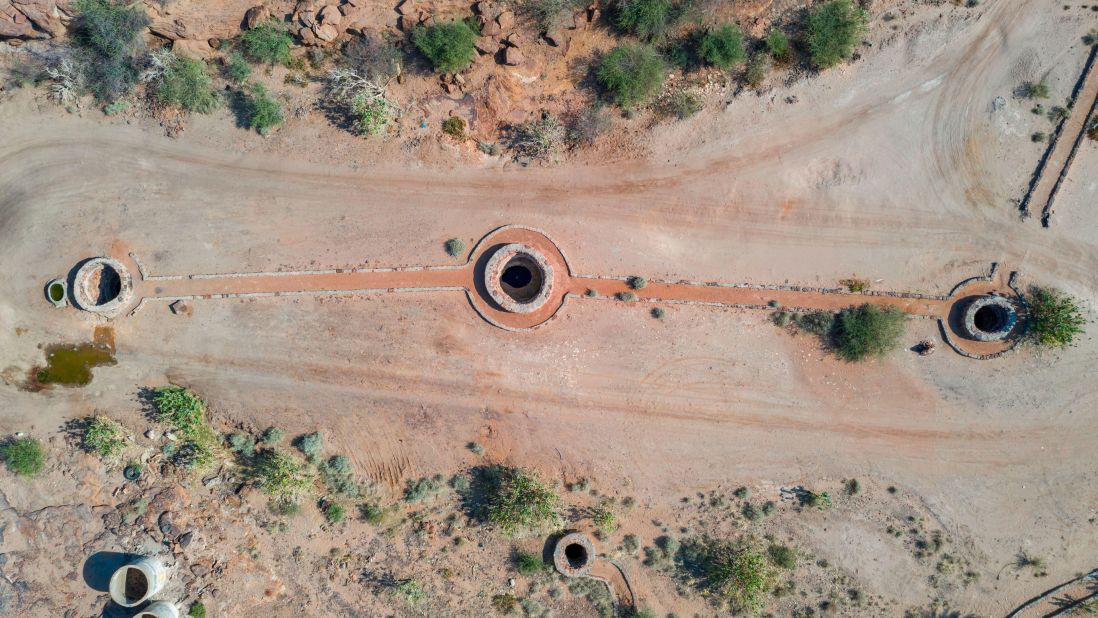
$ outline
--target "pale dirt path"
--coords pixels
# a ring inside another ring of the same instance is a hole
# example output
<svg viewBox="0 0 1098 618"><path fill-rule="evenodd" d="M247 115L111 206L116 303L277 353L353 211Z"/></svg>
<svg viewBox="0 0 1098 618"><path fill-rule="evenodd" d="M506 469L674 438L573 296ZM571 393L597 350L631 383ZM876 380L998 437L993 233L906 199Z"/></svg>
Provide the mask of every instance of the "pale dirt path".
<svg viewBox="0 0 1098 618"><path fill-rule="evenodd" d="M635 494L645 516L658 516L691 492L755 481L834 487L851 475L870 476L916 495L987 564L977 585L949 595L955 607L995 616L1040 591L1042 580L996 581L994 571L1023 547L1046 558L1054 581L1090 567L1098 546L1088 524L1098 492L1092 462L1098 393L1089 388L1098 350L1092 339L1062 354L979 363L943 353L924 361L904 353L868 366L847 366L752 314L700 307L672 307L664 321L653 320L644 304L575 303L552 327L521 336L485 326L460 293L339 299L260 299L202 303L189 319L149 310L116 324L120 364L98 371L90 389L31 394L14 386L41 357L40 343L87 340L95 322L44 308L41 286L82 257L132 249L158 274L437 264L445 238L472 240L498 224L517 222L549 230L578 271L671 280L768 281L828 286L849 275L884 278L874 287L940 293L995 261L1094 301L1098 254L1095 237L1018 224L1011 205L1038 155L1025 139L1002 138L986 105L1018 83L1012 66L1036 54L1038 68L1077 73L1075 58L1043 50L1065 22L1036 1L983 2L972 21L936 27L843 69L793 87L802 102L766 112L749 100L701 117L679 151L656 144L651 161L521 170L349 169L341 164L305 164L277 149L286 135L267 141L227 128L227 117L199 118L181 140L41 109L20 94L0 107L0 365L9 384L0 389L0 430L54 430L63 419L101 409L139 419L134 387L174 380L196 387L213 403L216 419L306 432L319 428L370 478L397 488L404 480L469 465L462 444L479 439L495 460L534 466L553 478L589 476ZM914 606L935 595L920 577L873 567L874 552L911 556L868 525L841 550L820 551L834 564L864 557L864 588ZM908 344L934 334L931 323L909 325ZM1080 218L1094 211L1067 205Z"/></svg>

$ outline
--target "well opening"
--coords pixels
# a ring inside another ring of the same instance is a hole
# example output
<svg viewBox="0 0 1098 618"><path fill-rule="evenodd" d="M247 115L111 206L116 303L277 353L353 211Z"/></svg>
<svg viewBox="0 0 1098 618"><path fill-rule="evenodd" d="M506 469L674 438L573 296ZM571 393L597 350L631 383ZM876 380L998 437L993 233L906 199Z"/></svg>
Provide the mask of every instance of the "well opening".
<svg viewBox="0 0 1098 618"><path fill-rule="evenodd" d="M996 332L1001 330L1006 321L1005 311L1000 307L993 305L987 305L978 309L974 315L974 325L980 330L987 332Z"/></svg>
<svg viewBox="0 0 1098 618"><path fill-rule="evenodd" d="M586 565L588 558L587 549L580 544L576 543L570 543L565 548L565 556L570 567L574 569L579 569Z"/></svg>
<svg viewBox="0 0 1098 618"><path fill-rule="evenodd" d="M127 603L135 604L145 599L149 591L149 583L147 577L140 569L133 567L126 567L124 593Z"/></svg>
<svg viewBox="0 0 1098 618"><path fill-rule="evenodd" d="M520 303L528 302L537 297L544 285L544 275L542 271L534 261L525 255L520 254L511 258L506 264L500 277L500 286L507 295Z"/></svg>

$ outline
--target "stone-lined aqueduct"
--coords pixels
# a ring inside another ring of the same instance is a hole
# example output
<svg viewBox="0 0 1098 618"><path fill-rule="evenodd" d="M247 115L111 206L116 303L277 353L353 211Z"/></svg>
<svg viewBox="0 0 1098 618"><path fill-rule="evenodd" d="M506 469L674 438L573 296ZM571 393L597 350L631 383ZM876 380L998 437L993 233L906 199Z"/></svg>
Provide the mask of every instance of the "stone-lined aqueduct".
<svg viewBox="0 0 1098 618"><path fill-rule="evenodd" d="M47 286L47 296L56 304L54 285L65 288L77 308L109 318L133 314L149 303L231 298L350 295L407 292L464 292L475 311L489 324L514 332L531 331L551 323L570 301L611 299L631 291L639 302L730 307L770 310L775 302L787 310L837 310L865 303L895 307L914 318L937 319L943 340L958 353L971 358L984 359L1000 356L1015 347L1024 326L1025 300L1014 284L1015 273L1004 279L994 263L989 274L961 281L945 296L897 292L870 291L855 293L841 289L680 281L651 281L642 289L632 290L626 278L576 274L555 242L541 230L509 224L489 232L472 249L465 264L451 266L152 276L135 255L95 258L82 262L68 280L55 280Z"/></svg>

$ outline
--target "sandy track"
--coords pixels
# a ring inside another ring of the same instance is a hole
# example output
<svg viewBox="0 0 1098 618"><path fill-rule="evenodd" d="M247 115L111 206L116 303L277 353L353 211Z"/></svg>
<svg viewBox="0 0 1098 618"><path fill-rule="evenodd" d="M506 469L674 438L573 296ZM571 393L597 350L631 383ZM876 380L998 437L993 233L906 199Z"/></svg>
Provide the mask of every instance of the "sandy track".
<svg viewBox="0 0 1098 618"><path fill-rule="evenodd" d="M867 61L791 87L798 105L748 99L674 127L658 127L651 159L611 166L569 166L529 170L348 168L346 162L305 164L250 135L219 143L226 118L201 119L176 142L124 125L107 126L37 107L22 94L0 106L0 268L0 366L11 383L0 389L1 429L55 427L65 418L102 409L136 413L135 386L172 380L194 386L215 403L216 419L304 431L322 427L369 477L397 488L406 479L462 466L461 444L476 438L494 459L535 466L554 479L587 476L625 487L656 511L717 483L834 484L856 474L918 494L937 518L966 538L987 567L980 582L953 598L969 612L996 614L1039 592L1042 581L996 581L994 572L1022 547L1046 557L1054 581L1088 568L1097 547L1088 522L1098 490L1091 465L1098 394L1087 388L1098 351L1092 340L1055 358L1025 356L984 364L941 353L923 361L905 353L873 366L846 366L818 350L811 339L780 332L758 315L700 307L672 307L664 321L652 320L643 304L576 303L549 328L523 336L490 328L470 311L462 295L232 300L198 304L192 318L172 317L162 307L116 323L120 364L99 371L90 390L27 394L13 384L42 357L38 344L87 339L94 322L44 308L40 287L84 256L134 251L157 274L394 267L439 263L445 238L473 239L494 226L515 221L547 230L563 245L577 272L718 281L774 282L831 287L848 275L874 278L874 287L939 294L993 262L1095 301L1098 246L1089 236L1019 224L1009 200L1018 197L1038 152L1012 140L986 106L1017 84L1014 65L1036 53L1042 70L1063 60L1064 75L1078 70L1060 50L1033 52L1033 41L1063 25L1037 2L987 2L970 20L933 22L925 31L876 50ZM901 572L874 573L867 588L915 605L933 592ZM935 336L931 323L911 324L908 343Z"/></svg>

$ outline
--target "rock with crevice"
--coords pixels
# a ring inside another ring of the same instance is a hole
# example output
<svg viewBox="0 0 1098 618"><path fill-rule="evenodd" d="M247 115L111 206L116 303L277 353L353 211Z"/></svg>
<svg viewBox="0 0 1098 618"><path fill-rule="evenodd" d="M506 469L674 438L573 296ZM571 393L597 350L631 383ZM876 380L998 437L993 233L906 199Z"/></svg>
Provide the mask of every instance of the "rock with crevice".
<svg viewBox="0 0 1098 618"><path fill-rule="evenodd" d="M264 5L258 5L249 8L244 17L244 29L251 29L267 21L271 18L271 13L268 7Z"/></svg>

